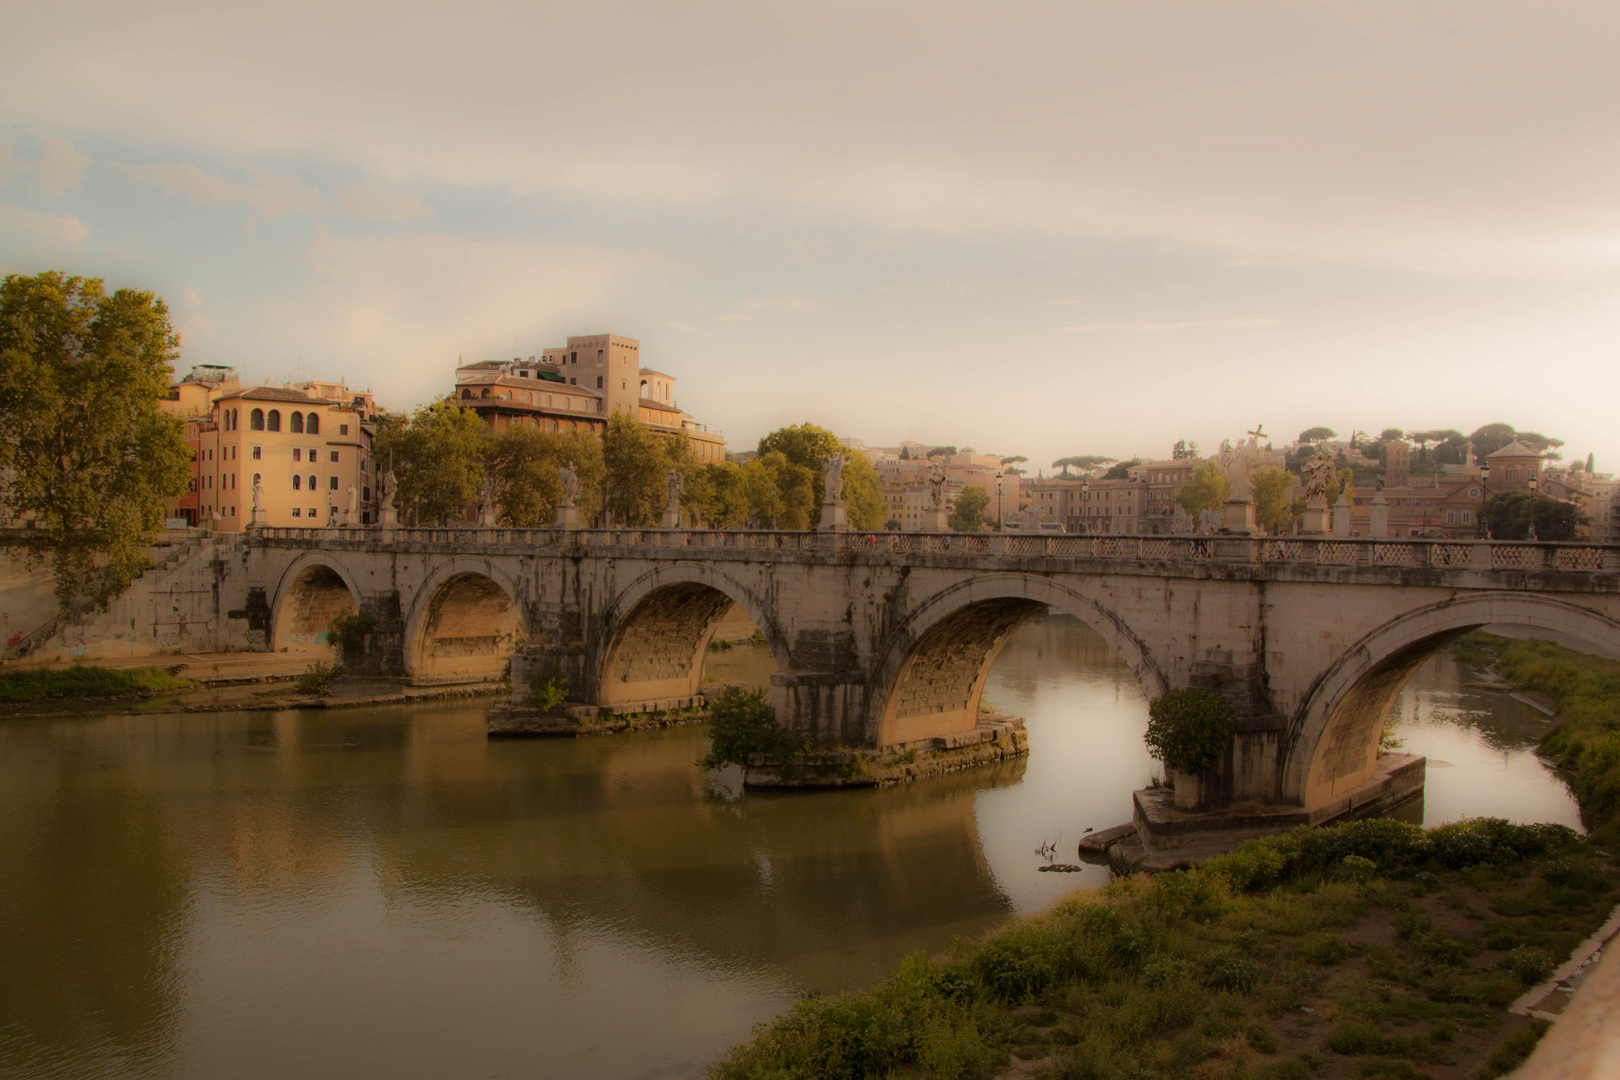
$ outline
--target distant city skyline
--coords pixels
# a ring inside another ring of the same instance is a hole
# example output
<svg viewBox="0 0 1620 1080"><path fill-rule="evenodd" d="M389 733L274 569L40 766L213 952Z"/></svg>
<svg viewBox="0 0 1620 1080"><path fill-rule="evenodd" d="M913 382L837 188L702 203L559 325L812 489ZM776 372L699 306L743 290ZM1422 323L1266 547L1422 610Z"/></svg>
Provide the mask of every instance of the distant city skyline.
<svg viewBox="0 0 1620 1080"><path fill-rule="evenodd" d="M1210 451L1262 420L1281 443L1306 427L1476 427L1496 420L1566 439L1565 455L1620 466L1620 432L1612 421L1620 330L1620 71L1608 56L1620 10L1577 4L1150 4L1115 6L550 5L370 6L41 5L12 21L0 55L0 273L58 269L164 294L185 340L182 364L233 364L249 382L342 377L398 410L449 392L456 362L534 355L572 334L613 333L640 339L645 364L679 377L680 404L743 450L780 425L810 421L879 446L910 438L1030 457L1030 472L1071 453L1164 456L1179 437Z"/></svg>

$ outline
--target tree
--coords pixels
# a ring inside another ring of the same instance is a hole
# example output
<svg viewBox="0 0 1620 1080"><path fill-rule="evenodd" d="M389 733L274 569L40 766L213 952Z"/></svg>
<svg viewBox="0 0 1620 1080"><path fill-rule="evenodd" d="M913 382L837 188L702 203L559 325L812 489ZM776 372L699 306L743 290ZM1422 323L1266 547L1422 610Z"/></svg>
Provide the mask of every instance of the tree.
<svg viewBox="0 0 1620 1080"><path fill-rule="evenodd" d="M743 485L743 469L731 462L700 464L686 473L682 504L691 514L694 519L710 528L731 529L741 527L748 522L749 508Z"/></svg>
<svg viewBox="0 0 1620 1080"><path fill-rule="evenodd" d="M842 477L849 522L855 528L873 530L879 528L886 515L880 479L863 453L843 446L834 432L810 423L780 428L763 437L759 443L760 456L777 451L793 470L780 473L776 480L786 502L778 511L782 521L781 528L794 529L808 528L820 523L820 509L824 496L823 459L841 453L846 460ZM942 451L956 452L954 447L941 447L929 452L930 456ZM786 524L798 520L802 504L804 524ZM805 494L802 503L798 494L802 488Z"/></svg>
<svg viewBox="0 0 1620 1080"><path fill-rule="evenodd" d="M1585 465L1585 471L1590 475L1595 474L1595 457L1593 453L1589 453Z"/></svg>
<svg viewBox="0 0 1620 1080"><path fill-rule="evenodd" d="M1188 481L1183 484L1177 493L1176 500L1196 526L1204 510L1220 513L1223 504L1231 493L1230 483L1216 462L1208 460L1194 468Z"/></svg>
<svg viewBox="0 0 1620 1080"><path fill-rule="evenodd" d="M1021 455L1001 458L1003 471L1015 475L1023 475L1027 470L1018 466L1028 462L1028 457Z"/></svg>
<svg viewBox="0 0 1620 1080"><path fill-rule="evenodd" d="M958 448L953 445L948 446L937 446L930 449L927 453L927 457L931 459L937 457L948 457L953 456L958 452Z"/></svg>
<svg viewBox="0 0 1620 1080"><path fill-rule="evenodd" d="M988 491L983 485L970 484L964 486L957 496L948 519L949 528L957 532L974 532L983 531L985 527L985 511L990 502Z"/></svg>
<svg viewBox="0 0 1620 1080"><path fill-rule="evenodd" d="M668 503L668 471L677 467L690 452L683 436L671 438L652 431L626 413L614 413L609 418L602 442L605 477L604 506L611 525L632 528L652 528L657 526Z"/></svg>
<svg viewBox="0 0 1620 1080"><path fill-rule="evenodd" d="M599 507L605 469L601 445L589 431L579 430L552 432L522 423L490 438L487 466L493 482L499 524L514 527L546 527L554 523L562 500L561 467L572 466L577 478L576 506L581 520L592 521Z"/></svg>
<svg viewBox="0 0 1620 1080"><path fill-rule="evenodd" d="M1378 437L1378 442L1385 443L1404 440L1406 437L1404 431L1398 428L1391 427L1383 430Z"/></svg>
<svg viewBox="0 0 1620 1080"><path fill-rule="evenodd" d="M373 456L380 463L391 463L398 480L397 503L406 519L425 525L441 524L460 517L463 509L479 502L492 437L474 411L463 409L447 398L418 407L407 425L379 430Z"/></svg>
<svg viewBox="0 0 1620 1080"><path fill-rule="evenodd" d="M31 277L9 273L0 284L0 468L11 473L0 486L0 518L32 520L30 561L50 557L57 601L65 608L82 595L104 609L151 563L147 550L164 523L165 500L185 494L195 472L181 422L161 411L157 402L167 397L171 365L179 359L179 339L171 327L165 302L151 293L123 288L108 296L100 279L71 277L52 271Z"/></svg>
<svg viewBox="0 0 1620 1080"><path fill-rule="evenodd" d="M1117 458L1101 455L1078 455L1058 459L1051 464L1055 468L1062 468L1063 478L1073 478L1070 473L1071 468L1079 470L1084 474L1090 474L1100 467L1117 462Z"/></svg>
<svg viewBox="0 0 1620 1080"><path fill-rule="evenodd" d="M1306 507L1304 499L1290 500L1289 496L1298 479L1294 475L1275 467L1267 467L1256 471L1251 478L1257 524L1277 536L1292 528L1295 523L1302 518Z"/></svg>
<svg viewBox="0 0 1620 1080"><path fill-rule="evenodd" d="M1337 433L1333 429L1323 426L1309 428L1301 432L1297 441L1302 444L1314 444L1331 439L1337 438Z"/></svg>
<svg viewBox="0 0 1620 1080"><path fill-rule="evenodd" d="M1538 539L1552 541L1574 540L1576 527L1586 521L1574 504L1537 493L1520 490L1511 490L1492 495L1486 503L1484 517L1493 538L1508 540L1524 540L1529 538L1529 527L1533 520Z"/></svg>
<svg viewBox="0 0 1620 1080"><path fill-rule="evenodd" d="M1127 461L1121 461L1115 464L1104 473L1103 479L1129 479L1129 469L1141 464L1141 459L1136 456Z"/></svg>
<svg viewBox="0 0 1620 1080"><path fill-rule="evenodd" d="M1172 459L1176 460L1195 459L1201 457L1197 441L1177 440L1172 451Z"/></svg>

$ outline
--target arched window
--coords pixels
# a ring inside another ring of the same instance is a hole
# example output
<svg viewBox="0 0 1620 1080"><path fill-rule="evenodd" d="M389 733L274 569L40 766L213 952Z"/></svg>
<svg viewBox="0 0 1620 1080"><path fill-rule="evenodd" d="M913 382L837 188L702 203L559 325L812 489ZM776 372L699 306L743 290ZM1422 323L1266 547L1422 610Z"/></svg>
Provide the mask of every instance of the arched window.
<svg viewBox="0 0 1620 1080"><path fill-rule="evenodd" d="M472 391L468 388L463 388L461 395L462 400L470 400L473 396Z"/></svg>
<svg viewBox="0 0 1620 1080"><path fill-rule="evenodd" d="M281 416L278 410L273 409L269 411L267 418L267 430L278 433L281 429Z"/></svg>
<svg viewBox="0 0 1620 1080"><path fill-rule="evenodd" d="M299 412L295 411L290 414L289 423L289 431L292 433L304 433L304 427L303 414Z"/></svg>
<svg viewBox="0 0 1620 1080"><path fill-rule="evenodd" d="M317 489L318 485L318 477L312 474L308 476L308 489L312 491Z"/></svg>
<svg viewBox="0 0 1620 1080"><path fill-rule="evenodd" d="M295 473L292 477L292 486L293 490L301 490L301 476Z"/></svg>
<svg viewBox="0 0 1620 1080"><path fill-rule="evenodd" d="M255 408L250 412L250 429L263 431L265 427L264 414L262 410Z"/></svg>
<svg viewBox="0 0 1620 1080"><path fill-rule="evenodd" d="M484 388L480 395L481 399L487 399L491 398L491 390L488 388Z"/></svg>
<svg viewBox="0 0 1620 1080"><path fill-rule="evenodd" d="M320 426L318 414L312 412L307 415L306 422L306 432L309 434L319 434Z"/></svg>
<svg viewBox="0 0 1620 1080"><path fill-rule="evenodd" d="M642 399L647 397L648 384L649 386L648 380L643 379L640 383L640 391Z"/></svg>

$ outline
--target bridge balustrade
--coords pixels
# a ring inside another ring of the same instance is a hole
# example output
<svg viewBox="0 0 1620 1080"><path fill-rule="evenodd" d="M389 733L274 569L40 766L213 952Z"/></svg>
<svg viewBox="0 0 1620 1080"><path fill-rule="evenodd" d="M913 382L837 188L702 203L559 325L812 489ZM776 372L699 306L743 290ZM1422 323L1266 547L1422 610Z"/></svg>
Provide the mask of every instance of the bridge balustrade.
<svg viewBox="0 0 1620 1080"><path fill-rule="evenodd" d="M879 553L1004 556L1024 558L1111 559L1163 562L1213 561L1226 563L1303 564L1536 572L1546 570L1589 573L1620 571L1620 546L1569 542L1399 540L1317 537L1249 538L1217 535L1164 537L891 532L820 532L772 530L488 528L420 528L260 527L249 534L256 541L399 543L477 547L700 549L821 552L829 554Z"/></svg>

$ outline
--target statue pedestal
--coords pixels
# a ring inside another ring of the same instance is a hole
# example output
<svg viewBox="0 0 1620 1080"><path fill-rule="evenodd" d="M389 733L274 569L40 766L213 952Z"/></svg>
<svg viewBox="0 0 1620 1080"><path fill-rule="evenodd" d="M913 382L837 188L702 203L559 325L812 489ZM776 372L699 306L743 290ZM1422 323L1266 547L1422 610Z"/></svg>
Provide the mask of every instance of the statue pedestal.
<svg viewBox="0 0 1620 1080"><path fill-rule="evenodd" d="M1384 539L1389 537L1388 504L1380 488L1375 494L1371 506L1370 535L1374 538Z"/></svg>
<svg viewBox="0 0 1620 1080"><path fill-rule="evenodd" d="M1333 509L1333 536L1338 537L1349 537L1351 532L1350 525L1350 508L1345 495L1341 493Z"/></svg>
<svg viewBox="0 0 1620 1080"><path fill-rule="evenodd" d="M389 504L384 506L380 511L378 524L380 528L392 529L398 527L398 518L397 511L393 505Z"/></svg>
<svg viewBox="0 0 1620 1080"><path fill-rule="evenodd" d="M666 529L679 529L681 526L679 505L673 505L666 508L662 516L660 527Z"/></svg>
<svg viewBox="0 0 1620 1080"><path fill-rule="evenodd" d="M264 507L260 506L251 508L251 516L248 527L249 529L254 530L260 529L265 527L267 523L266 511Z"/></svg>
<svg viewBox="0 0 1620 1080"><path fill-rule="evenodd" d="M817 527L817 531L846 531L848 527L846 504L841 500L826 502L822 503L820 521Z"/></svg>
<svg viewBox="0 0 1620 1080"><path fill-rule="evenodd" d="M1228 499L1223 505L1221 531L1228 534L1253 535L1257 532L1255 513L1252 499Z"/></svg>
<svg viewBox="0 0 1620 1080"><path fill-rule="evenodd" d="M1325 535L1328 531L1328 512L1326 502L1320 499L1312 499L1308 503L1304 513L1301 531L1302 535Z"/></svg>
<svg viewBox="0 0 1620 1080"><path fill-rule="evenodd" d="M570 503L566 503L558 507L555 527L566 530L577 530L580 526L577 507Z"/></svg>
<svg viewBox="0 0 1620 1080"><path fill-rule="evenodd" d="M930 509L923 512L921 527L923 531L932 532L944 532L949 531L948 515L947 511Z"/></svg>

